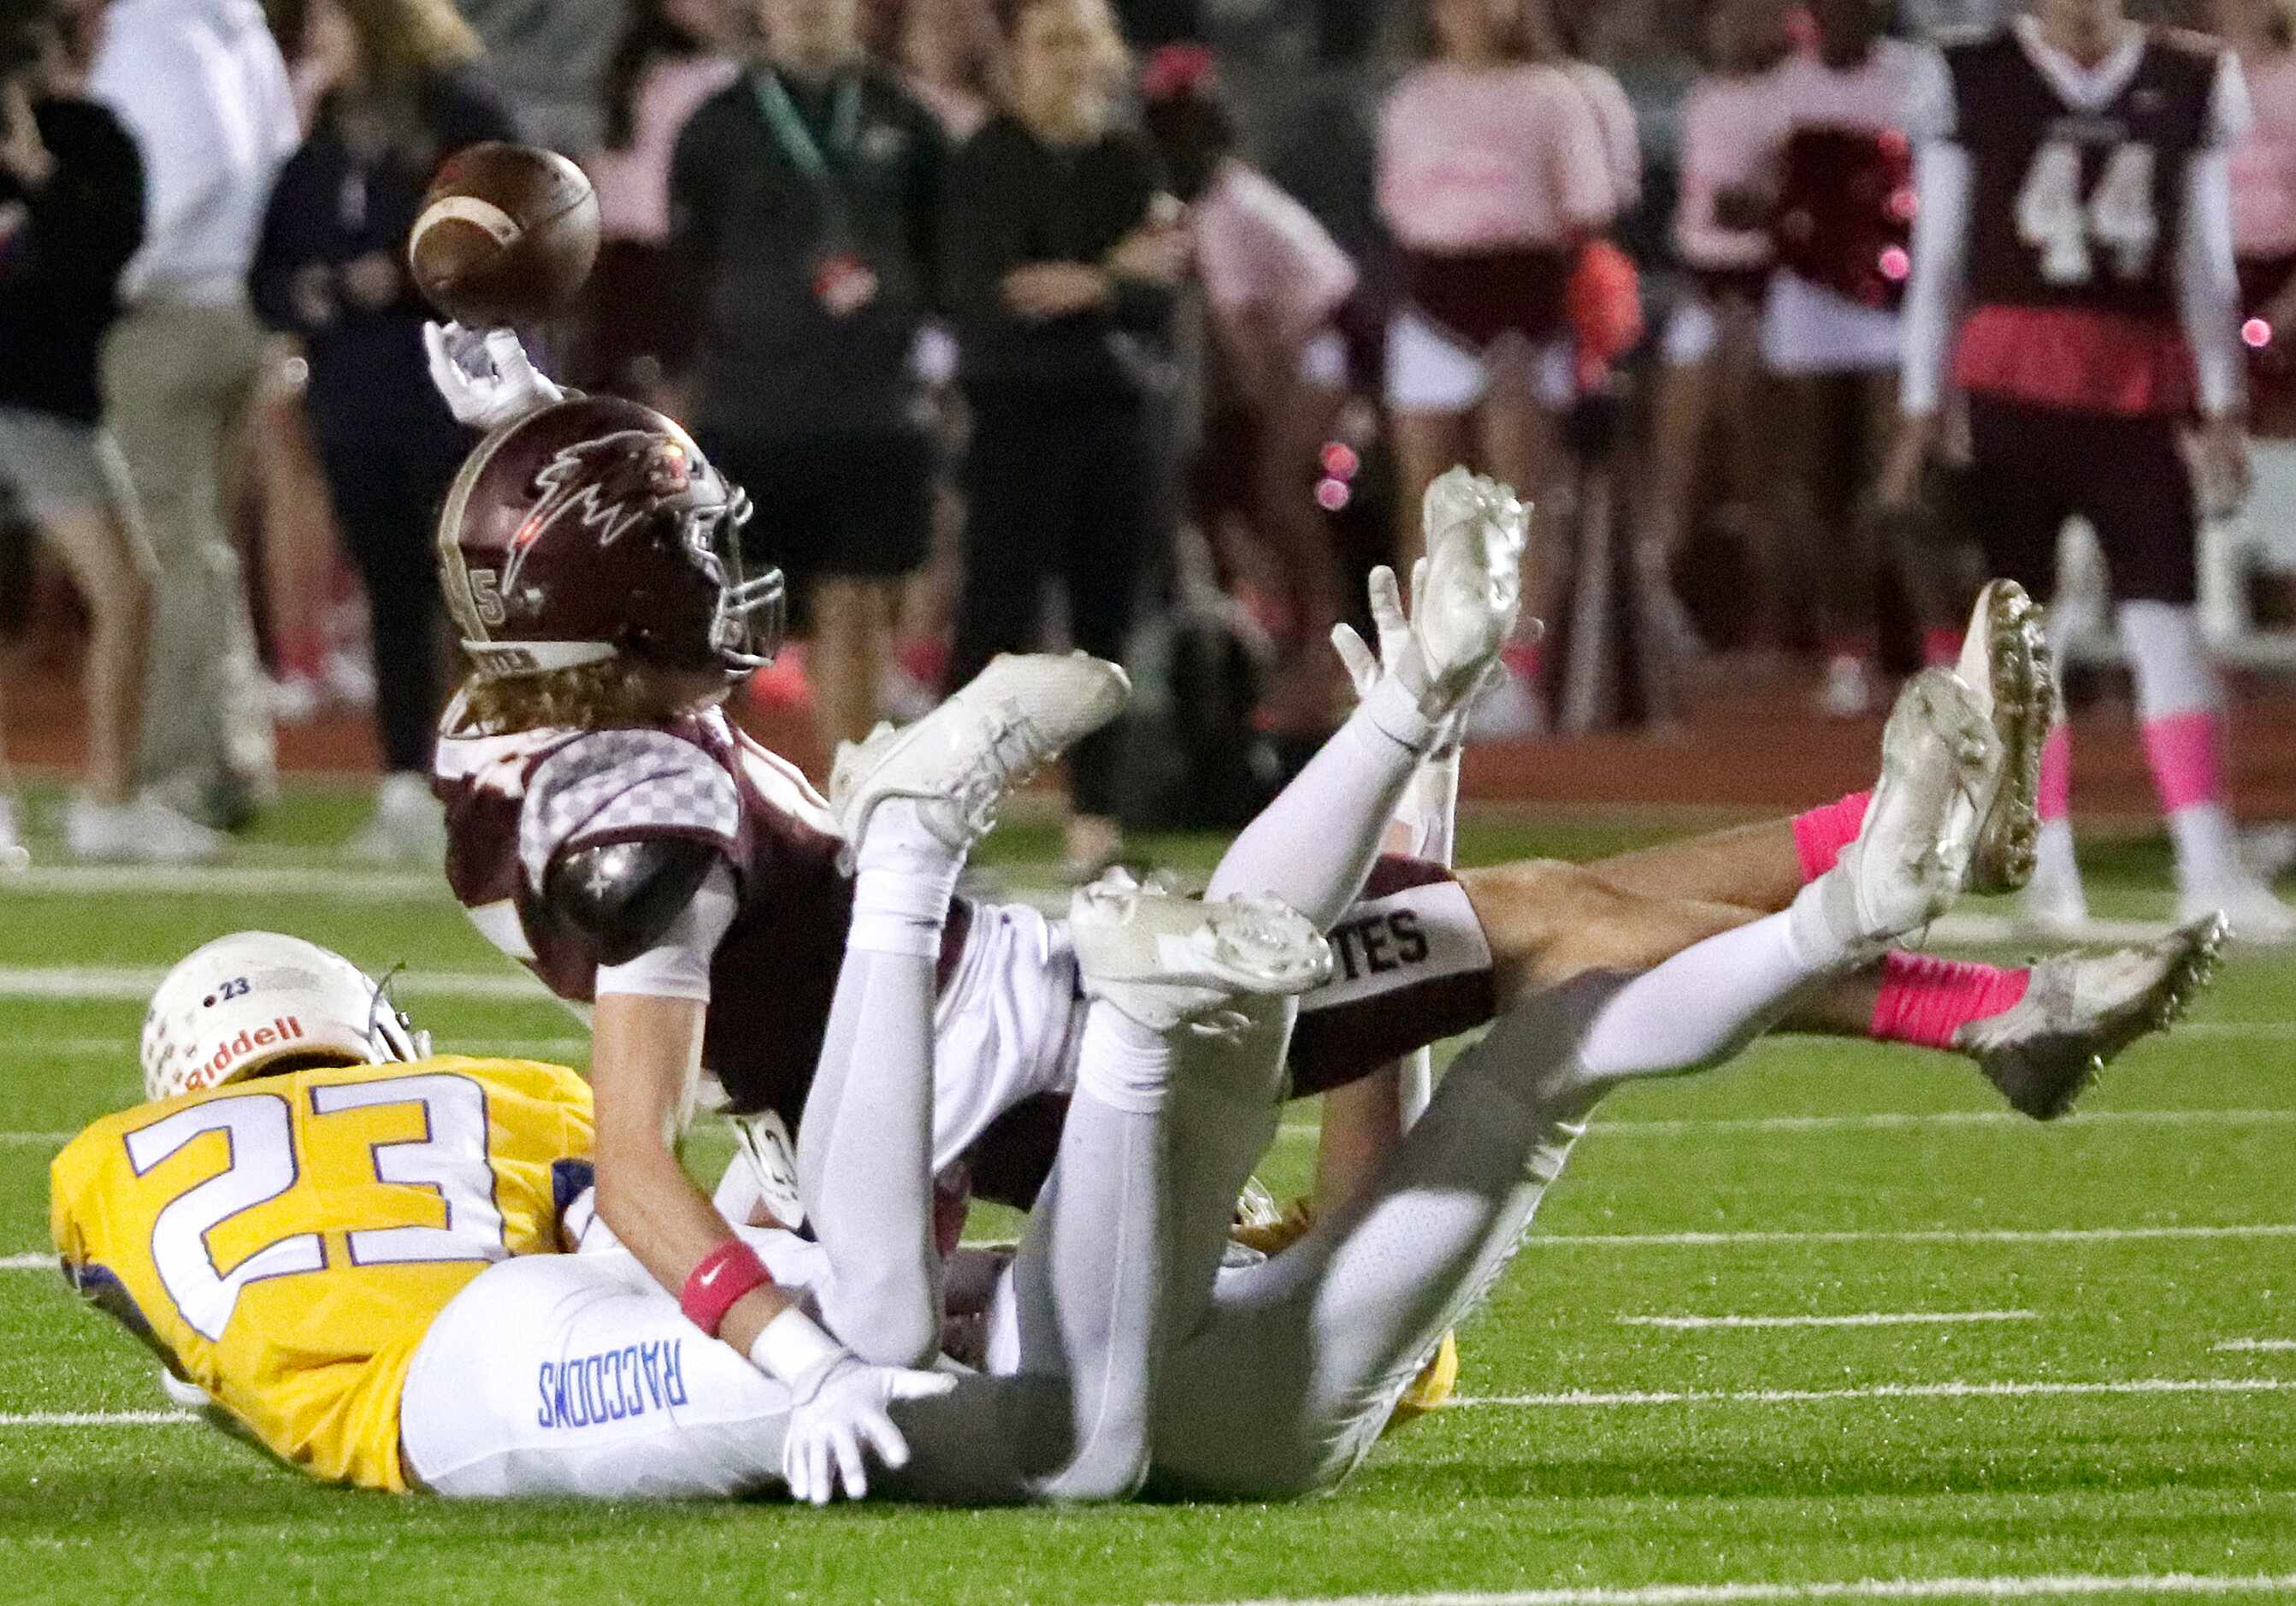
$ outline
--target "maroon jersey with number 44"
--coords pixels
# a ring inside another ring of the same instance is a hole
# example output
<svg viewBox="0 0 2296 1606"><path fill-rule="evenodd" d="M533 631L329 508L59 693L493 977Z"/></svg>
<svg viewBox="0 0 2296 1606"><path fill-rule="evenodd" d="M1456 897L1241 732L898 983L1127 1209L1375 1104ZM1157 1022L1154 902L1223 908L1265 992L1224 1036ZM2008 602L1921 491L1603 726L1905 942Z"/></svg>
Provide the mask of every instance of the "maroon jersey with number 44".
<svg viewBox="0 0 2296 1606"><path fill-rule="evenodd" d="M1954 141L1968 153L1972 168L1967 312L1956 352L1955 382L1971 393L2097 414L2144 415L2185 413L2194 404L2194 363L2178 320L2177 265L2190 161L2216 141L2214 94L2223 57L2211 41L2165 30L2148 33L2133 67L2111 94L2094 106L2073 105L2045 69L2029 38L2014 30L1945 51L1954 102Z"/></svg>

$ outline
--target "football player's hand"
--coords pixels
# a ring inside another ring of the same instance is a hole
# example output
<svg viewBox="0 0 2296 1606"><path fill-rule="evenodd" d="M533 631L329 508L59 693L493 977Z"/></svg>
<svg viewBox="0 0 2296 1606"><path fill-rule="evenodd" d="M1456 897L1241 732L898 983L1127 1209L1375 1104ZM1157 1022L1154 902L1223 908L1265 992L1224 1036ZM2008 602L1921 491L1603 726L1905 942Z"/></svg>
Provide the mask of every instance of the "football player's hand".
<svg viewBox="0 0 2296 1606"><path fill-rule="evenodd" d="M488 432L564 399L564 391L532 365L515 331L506 328L480 331L429 321L422 332L432 382L459 423Z"/></svg>
<svg viewBox="0 0 2296 1606"><path fill-rule="evenodd" d="M1350 624L1334 626L1331 637L1360 700L1368 697L1382 676L1420 651L1412 635L1408 614L1395 570L1381 564L1369 576L1368 602L1379 644L1375 653ZM1480 684L1460 700L1457 713L1447 723L1431 750L1439 755L1456 749L1464 737L1466 710L1483 689ZM1413 594L1415 599L1424 587L1429 561L1423 556L1414 565ZM1503 665L1493 665L1488 675L1494 679L1505 672Z"/></svg>
<svg viewBox="0 0 2296 1606"><path fill-rule="evenodd" d="M910 1459L907 1442L886 1409L891 1402L928 1398L950 1392L957 1381L949 1374L871 1365L849 1353L841 1353L812 1368L791 1385L792 1405L783 1451L783 1473L793 1498L817 1505L829 1504L841 1488L847 1498L860 1500L867 1494L867 1468L872 1456L888 1469L898 1470Z"/></svg>

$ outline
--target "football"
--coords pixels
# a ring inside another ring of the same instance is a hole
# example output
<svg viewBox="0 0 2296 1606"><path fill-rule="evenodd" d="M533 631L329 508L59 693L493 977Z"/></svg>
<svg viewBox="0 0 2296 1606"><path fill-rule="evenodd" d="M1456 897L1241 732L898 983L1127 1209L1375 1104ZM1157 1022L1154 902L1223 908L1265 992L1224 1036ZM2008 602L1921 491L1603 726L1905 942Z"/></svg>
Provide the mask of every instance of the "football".
<svg viewBox="0 0 2296 1606"><path fill-rule="evenodd" d="M407 242L409 269L426 299L445 315L470 328L530 324L554 316L569 308L594 264L601 236L595 192L579 168L562 155L530 146L492 142L467 147L447 159L435 176Z"/></svg>

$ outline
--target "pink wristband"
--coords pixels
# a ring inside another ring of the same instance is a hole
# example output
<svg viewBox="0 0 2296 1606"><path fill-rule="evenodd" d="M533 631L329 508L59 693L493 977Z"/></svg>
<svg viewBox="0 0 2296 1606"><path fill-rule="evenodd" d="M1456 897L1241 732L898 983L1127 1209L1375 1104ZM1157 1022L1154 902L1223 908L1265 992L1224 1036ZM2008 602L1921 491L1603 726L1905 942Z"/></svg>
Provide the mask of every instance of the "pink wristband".
<svg viewBox="0 0 2296 1606"><path fill-rule="evenodd" d="M688 1277L680 1294L680 1308L687 1319L712 1338L718 1337L726 1313L744 1296L760 1287L770 1285L772 1279L762 1261L747 1243L736 1239L723 1243L703 1258Z"/></svg>

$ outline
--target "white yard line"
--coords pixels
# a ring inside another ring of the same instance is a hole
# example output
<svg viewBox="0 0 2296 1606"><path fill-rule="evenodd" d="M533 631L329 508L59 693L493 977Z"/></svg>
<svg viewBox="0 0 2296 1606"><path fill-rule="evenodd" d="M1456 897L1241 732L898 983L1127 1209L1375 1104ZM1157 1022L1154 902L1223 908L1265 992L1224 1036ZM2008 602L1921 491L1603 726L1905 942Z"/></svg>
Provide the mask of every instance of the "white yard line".
<svg viewBox="0 0 2296 1606"><path fill-rule="evenodd" d="M314 897L340 901L451 903L450 893L441 875L432 873L371 871L350 866L231 865L204 866L38 865L10 875L0 886L4 892L84 896Z"/></svg>
<svg viewBox="0 0 2296 1606"><path fill-rule="evenodd" d="M1937 1243L2071 1244L2095 1242L2296 1237L2296 1222L2202 1225L2030 1229L1959 1229L1687 1232L1656 1233L1532 1233L1524 1241L1527 1248L1630 1248L1677 1247L1724 1248L1775 1245L1877 1243Z"/></svg>
<svg viewBox="0 0 2296 1606"><path fill-rule="evenodd" d="M51 1253L25 1253L0 1257L0 1271L29 1271L41 1270L54 1272L58 1266L58 1257Z"/></svg>
<svg viewBox="0 0 2296 1606"><path fill-rule="evenodd" d="M2130 1576L2079 1574L1911 1578L1874 1578L1833 1582L1664 1584L1633 1586L1576 1586L1495 1592L1460 1592L1269 1599L1224 1602L1220 1606L1738 1606L1742 1603L1849 1601L2006 1600L2056 1597L2282 1595L2296 1590L2296 1575L2219 1575L2173 1573Z"/></svg>
<svg viewBox="0 0 2296 1606"><path fill-rule="evenodd" d="M2039 1313L2027 1309L1948 1312L1863 1313L1847 1315L1621 1315L1616 1321L1623 1325L1684 1331L1718 1329L1847 1328L2019 1322L2039 1320Z"/></svg>
<svg viewBox="0 0 2296 1606"><path fill-rule="evenodd" d="M1634 1391L1571 1391L1541 1394L1454 1398L1444 1409L1509 1408L1591 1408L1672 1405L1805 1404L1887 1399L1948 1399L2042 1397L2272 1393L2296 1390L2296 1379L2211 1378L2074 1381L1950 1381L1930 1384L1885 1384L1825 1389Z"/></svg>
<svg viewBox="0 0 2296 1606"><path fill-rule="evenodd" d="M53 1428L174 1425L200 1420L191 1412L138 1412L28 1413L0 1413L0 1428Z"/></svg>
<svg viewBox="0 0 2296 1606"><path fill-rule="evenodd" d="M2214 1351L2226 1353L2283 1353L2296 1352L2296 1339L2264 1338L2227 1340L2211 1346Z"/></svg>

